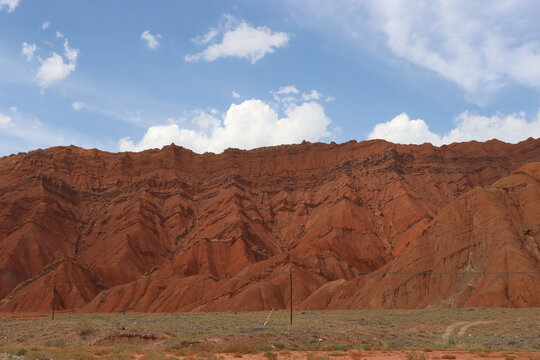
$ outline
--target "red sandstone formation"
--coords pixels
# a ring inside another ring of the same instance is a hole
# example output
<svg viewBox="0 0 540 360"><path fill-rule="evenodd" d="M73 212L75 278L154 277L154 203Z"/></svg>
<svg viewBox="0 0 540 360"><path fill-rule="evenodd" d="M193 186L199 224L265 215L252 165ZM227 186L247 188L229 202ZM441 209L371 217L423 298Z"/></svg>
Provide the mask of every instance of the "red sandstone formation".
<svg viewBox="0 0 540 360"><path fill-rule="evenodd" d="M293 268L293 302L297 309L382 308L418 308L430 306L540 306L540 259L538 242L540 223L540 140L530 139L515 145L495 141L454 144L438 148L430 145L407 146L378 141L280 146L245 151L230 149L221 154L197 154L173 145L159 150L115 154L72 147L59 147L0 158L0 311L43 311L51 307L54 284L57 290L57 308L92 312L139 311L162 312L191 311L252 310L288 307L289 303L289 268Z"/></svg>

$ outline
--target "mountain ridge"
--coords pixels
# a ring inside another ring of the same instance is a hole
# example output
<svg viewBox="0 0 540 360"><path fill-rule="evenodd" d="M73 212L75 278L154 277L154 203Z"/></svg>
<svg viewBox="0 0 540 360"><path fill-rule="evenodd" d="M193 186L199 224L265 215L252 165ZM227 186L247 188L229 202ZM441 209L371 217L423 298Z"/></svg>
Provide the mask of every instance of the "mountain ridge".
<svg viewBox="0 0 540 360"><path fill-rule="evenodd" d="M288 269L293 266L295 285L293 300L296 307L317 308L386 307L379 299L362 302L337 301L334 294L349 294L357 299L364 288L352 285L363 277L353 274L375 271L405 261L416 244L422 243L429 226L447 221L438 217L441 211L469 192L492 185L524 166L537 167L540 160L540 140L530 139L514 145L496 141L452 144L438 148L431 145L398 145L379 140L338 144L306 143L248 150L227 149L221 154L196 154L189 150L172 145L139 153L110 153L73 147L58 147L0 158L0 311L38 311L48 308L48 296L54 283L91 283L95 286L57 286L60 308L85 311L147 311L156 312L242 310L257 310L288 307ZM440 301L406 303L396 300L393 307L451 306L458 306L462 302ZM497 306L538 306L538 298L530 295L526 303L499 302ZM279 273L265 278L249 277L271 271ZM529 225L535 247L538 228ZM46 267L61 260L61 270ZM467 303L462 304L481 307L485 300ZM504 208L513 217L516 209ZM485 209L496 206L491 199ZM389 281L387 290L397 285ZM535 213L536 207L531 205L529 212ZM534 189L533 182L524 186ZM430 256L438 255L432 248Z"/></svg>

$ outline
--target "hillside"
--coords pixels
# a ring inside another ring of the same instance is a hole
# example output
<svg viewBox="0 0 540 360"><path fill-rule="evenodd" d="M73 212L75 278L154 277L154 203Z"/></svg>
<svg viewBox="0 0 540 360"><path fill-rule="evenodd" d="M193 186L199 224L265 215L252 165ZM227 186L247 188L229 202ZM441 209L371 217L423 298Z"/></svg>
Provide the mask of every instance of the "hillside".
<svg viewBox="0 0 540 360"><path fill-rule="evenodd" d="M54 284L57 290L56 308L97 312L137 311L153 312L280 309L289 306L289 269L293 269L293 302L296 308L419 308L431 306L540 306L539 284L540 261L538 237L540 230L540 140L531 139L514 145L496 141L453 144L439 148L429 145L397 145L382 141L350 142L343 144L300 144L243 151L230 148L221 154L198 154L174 145L138 153L110 153L73 147L58 147L0 158L0 311L41 311L51 308Z"/></svg>

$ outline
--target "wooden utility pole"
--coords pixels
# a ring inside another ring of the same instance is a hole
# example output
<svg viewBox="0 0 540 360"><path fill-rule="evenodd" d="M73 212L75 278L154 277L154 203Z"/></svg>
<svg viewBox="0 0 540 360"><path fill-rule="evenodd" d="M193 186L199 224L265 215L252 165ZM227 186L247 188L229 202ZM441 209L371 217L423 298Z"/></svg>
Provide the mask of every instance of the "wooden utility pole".
<svg viewBox="0 0 540 360"><path fill-rule="evenodd" d="M293 294L292 275L292 267L289 271L290 287L290 323L292 326L293 320Z"/></svg>
<svg viewBox="0 0 540 360"><path fill-rule="evenodd" d="M52 312L52 320L54 320L55 312L55 308L56 292L56 285L54 285L53 288L53 295Z"/></svg>

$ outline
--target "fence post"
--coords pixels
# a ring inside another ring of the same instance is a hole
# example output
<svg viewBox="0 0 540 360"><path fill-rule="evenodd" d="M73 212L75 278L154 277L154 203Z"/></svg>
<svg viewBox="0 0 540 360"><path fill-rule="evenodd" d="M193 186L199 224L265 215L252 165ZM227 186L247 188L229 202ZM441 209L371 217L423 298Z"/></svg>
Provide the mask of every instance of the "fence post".
<svg viewBox="0 0 540 360"><path fill-rule="evenodd" d="M292 267L289 271L290 289L290 323L292 326L293 320L293 294L292 275Z"/></svg>
<svg viewBox="0 0 540 360"><path fill-rule="evenodd" d="M54 320L55 312L55 308L56 292L56 285L53 285L53 295L52 312L52 320Z"/></svg>

